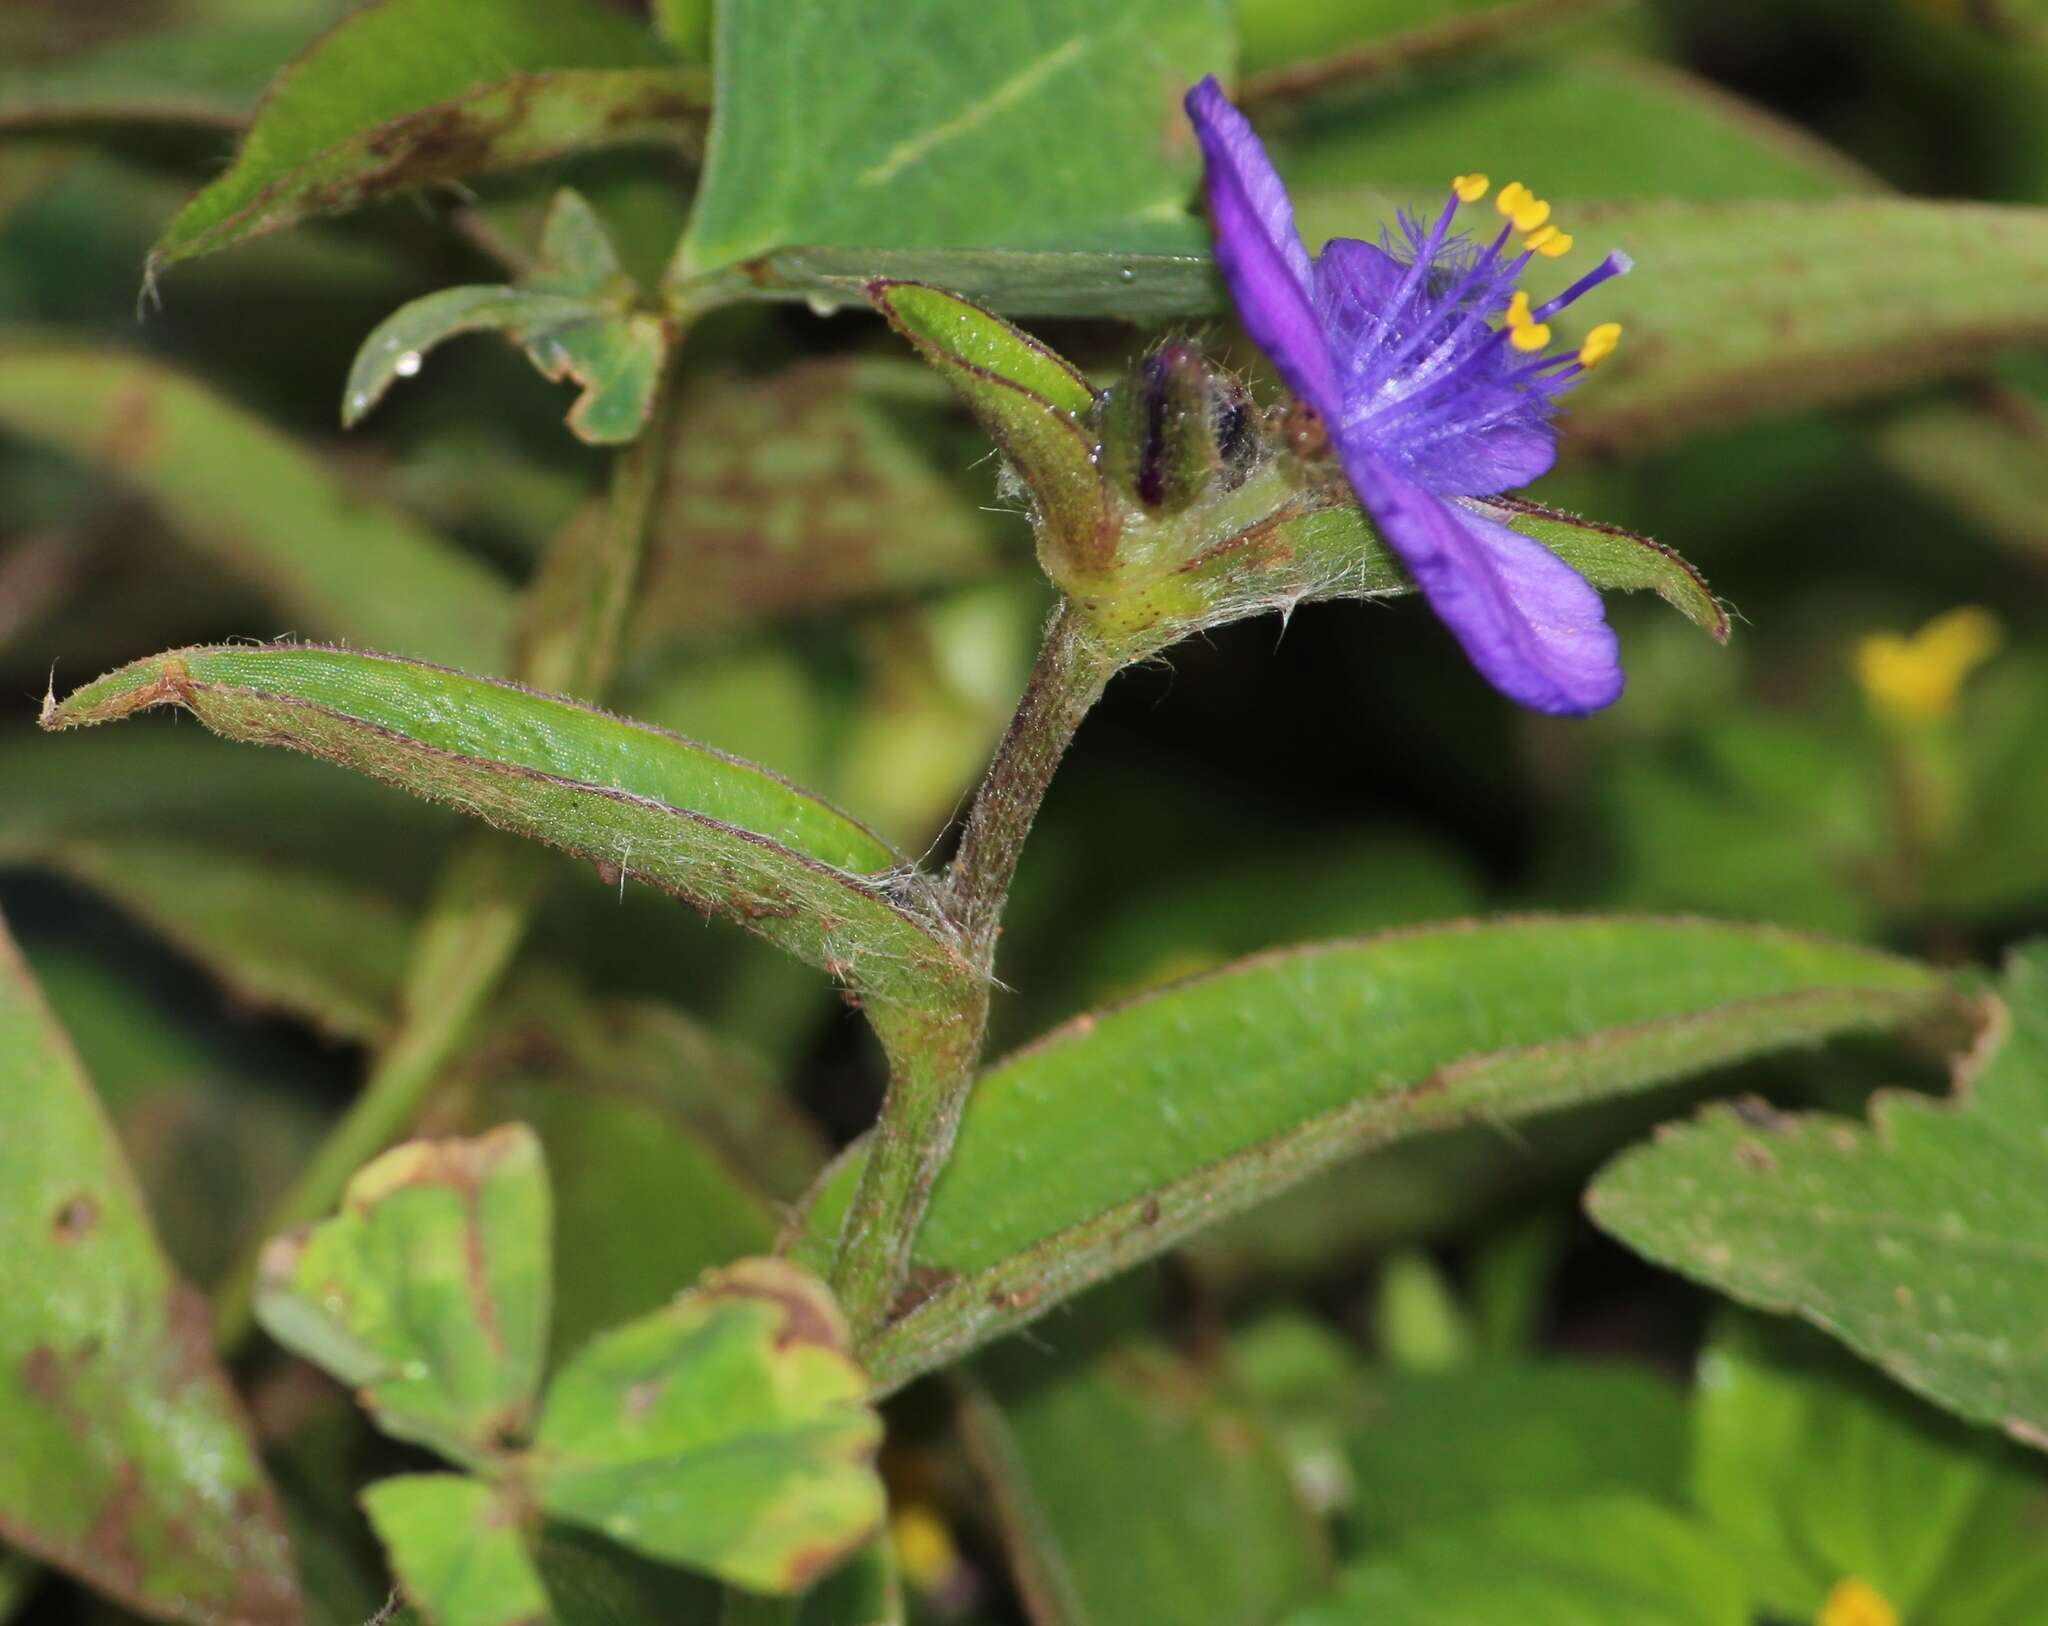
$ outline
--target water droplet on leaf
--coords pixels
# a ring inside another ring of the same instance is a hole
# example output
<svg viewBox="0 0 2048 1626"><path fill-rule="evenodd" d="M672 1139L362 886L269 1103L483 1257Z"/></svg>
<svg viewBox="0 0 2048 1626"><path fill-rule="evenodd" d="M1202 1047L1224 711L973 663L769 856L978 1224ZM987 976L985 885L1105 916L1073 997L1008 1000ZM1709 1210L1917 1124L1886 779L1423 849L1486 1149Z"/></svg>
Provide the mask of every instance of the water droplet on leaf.
<svg viewBox="0 0 2048 1626"><path fill-rule="evenodd" d="M423 359L419 351L408 351L398 357L393 364L397 376L408 378L415 376L421 369Z"/></svg>

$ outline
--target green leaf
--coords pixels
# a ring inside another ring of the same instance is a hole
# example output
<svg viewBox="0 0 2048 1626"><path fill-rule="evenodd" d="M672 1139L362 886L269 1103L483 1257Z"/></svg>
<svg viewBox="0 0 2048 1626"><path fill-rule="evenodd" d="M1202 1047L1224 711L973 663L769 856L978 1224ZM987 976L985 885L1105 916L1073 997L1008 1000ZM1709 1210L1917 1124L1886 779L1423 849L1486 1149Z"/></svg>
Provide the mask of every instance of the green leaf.
<svg viewBox="0 0 2048 1626"><path fill-rule="evenodd" d="M213 843L138 835L108 835L21 840L0 829L0 863L28 862L65 876L109 899L212 975L239 1003L291 1014L336 1039L367 1043L381 1039L394 1018L410 923L387 899L318 874L270 862Z"/></svg>
<svg viewBox="0 0 2048 1626"><path fill-rule="evenodd" d="M866 828L767 772L696 744L562 698L395 658L310 646L282 645L181 650L122 668L45 710L44 727L64 728L119 719L158 704L179 704L231 739L292 746L663 888L709 911L730 913L798 956L831 969L883 1005L925 1002L936 984L961 975L957 952L893 890L896 855Z"/></svg>
<svg viewBox="0 0 2048 1626"><path fill-rule="evenodd" d="M882 1425L866 1401L867 1379L847 1353L847 1334L835 1303L820 1282L782 1260L754 1259L717 1273L658 1312L603 1335L569 1361L550 1386L529 1465L534 1492L549 1514L602 1532L636 1552L703 1570L749 1591L798 1592L876 1533L885 1497L872 1464Z"/></svg>
<svg viewBox="0 0 2048 1626"><path fill-rule="evenodd" d="M1876 1097L1868 1126L1823 1114L1786 1115L1761 1106L1718 1107L1613 1161L1597 1180L1587 1200L1595 1220L1636 1250L1753 1305L1797 1314L1836 1336L1905 1384L1966 1418L2003 1427L2021 1441L2048 1449L2048 1355L2037 1330L2048 1295L2048 1156L2044 1156L2042 1098L2048 1075L2048 949L2036 946L2015 953L1991 1010L1986 1034L1960 1074L1955 1097L1946 1101L1899 1093Z"/></svg>
<svg viewBox="0 0 2048 1626"><path fill-rule="evenodd" d="M51 61L0 73L0 130L36 130L114 122L183 125L237 129L244 125L279 63L288 60L304 46L317 26L311 19L284 23L262 21L168 28L118 39Z"/></svg>
<svg viewBox="0 0 2048 1626"><path fill-rule="evenodd" d="M444 341L468 332L505 332L515 343L526 346L538 335L599 320L603 314L603 303L587 295L536 290L504 284L450 286L407 303L373 329L359 348L344 389L342 426L353 429L380 402L394 383L417 374L425 354Z"/></svg>
<svg viewBox="0 0 2048 1626"><path fill-rule="evenodd" d="M1468 54L1501 41L1520 45L1545 26L1601 8L1605 0L1306 0L1237 0L1245 79L1237 98L1246 103L1298 96L1346 81L1379 82L1401 71ZM1491 80L1501 64L1488 62ZM1546 108L1552 118L1565 110Z"/></svg>
<svg viewBox="0 0 2048 1626"><path fill-rule="evenodd" d="M653 141L694 145L703 119L703 77L673 64L648 32L594 0L488 0L488 5L451 8L440 0L389 0L358 12L322 38L273 82L235 164L172 219L152 252L152 268L227 247L311 215L347 211L406 187L517 166L601 145Z"/></svg>
<svg viewBox="0 0 2048 1626"><path fill-rule="evenodd" d="M1664 63L1617 51L1567 49L1519 53L1472 71L1417 76L1373 96L1368 117L1356 100L1334 99L1276 123L1277 161L1291 186L1306 192L1368 184L1443 196L1453 173L1474 168L1490 171L1501 184L1518 176L1559 204L1557 214L1575 234L1581 209L1595 200L1682 199L1693 202L1804 199L1883 190L1876 177L1796 126ZM1497 21L1532 8L1512 1L1489 9ZM1659 132L1654 143L1632 138L1647 127ZM1498 219L1489 206L1469 218ZM1583 251L1604 248L1579 235Z"/></svg>
<svg viewBox="0 0 2048 1626"><path fill-rule="evenodd" d="M747 264L744 285L732 291L754 298L804 301L823 311L860 304L867 284L876 277L946 287L988 309L1015 316L1112 316L1147 319L1214 313L1227 307L1227 299L1209 252L1209 238L1203 223L1191 218L1117 234L1129 240L1116 248L926 249L795 247L766 255Z"/></svg>
<svg viewBox="0 0 2048 1626"><path fill-rule="evenodd" d="M1348 1513L1356 1491L1343 1446L1365 1393L1363 1353L1321 1319L1297 1307L1268 1310L1232 1334L1229 1345L1230 1370L1245 1393L1270 1421L1303 1503L1319 1514Z"/></svg>
<svg viewBox="0 0 2048 1626"><path fill-rule="evenodd" d="M2019 1470L1997 1438L1966 1429L1906 1395L1802 1327L1724 1313L1701 1356L1694 1406L1692 1501L1740 1553L1759 1592L1775 1610L1801 1619L1814 1615L1834 1585L1851 1577L1874 1589L1906 1620L1947 1621L1942 1582L1950 1574L1971 1573L1995 1587L2002 1573L2038 1569L2036 1544L1969 1540L1980 1511L1993 1511L2015 1488L2041 1504L2042 1479Z"/></svg>
<svg viewBox="0 0 2048 1626"><path fill-rule="evenodd" d="M2048 435L2048 410L2039 394L2001 383L1982 382L1959 391L1955 399L1915 404L1890 416L1874 433L1879 453L1891 469L2026 557L2048 555L2048 465L2039 452Z"/></svg>
<svg viewBox="0 0 2048 1626"><path fill-rule="evenodd" d="M885 1535L868 1543L803 1597L796 1619L796 1626L906 1626L905 1604L891 1540Z"/></svg>
<svg viewBox="0 0 2048 1626"><path fill-rule="evenodd" d="M352 427L379 401L396 379L416 373L426 350L459 332L504 331L552 382L572 377L583 390L568 416L569 428L588 444L630 443L645 424L672 344L673 328L664 318L634 309L640 292L624 271L600 220L580 194L565 187L557 193L544 223L541 255L534 269L517 284L450 287L411 302L375 328L359 349L344 391L343 427Z"/></svg>
<svg viewBox="0 0 2048 1626"><path fill-rule="evenodd" d="M379 1481L362 1492L362 1504L390 1556L392 1567L407 1597L437 1626L538 1626L550 1617L548 1596L524 1542L519 1511L502 1492L461 1474L413 1474Z"/></svg>
<svg viewBox="0 0 2048 1626"><path fill-rule="evenodd" d="M212 1352L204 1302L172 1274L114 1136L72 1049L4 928L0 926L0 1045L8 1124L0 1149L0 1416L8 1447L0 1457L0 1535L11 1545L64 1568L144 1615L199 1623L295 1626L303 1611L278 1508L235 1397Z"/></svg>
<svg viewBox="0 0 2048 1626"><path fill-rule="evenodd" d="M1511 1506L1490 1514L1421 1533L1352 1567L1331 1599L1288 1618L1287 1626L1500 1626L1510 1621L1559 1626L1750 1626L1753 1618L1744 1573L1694 1520L1639 1499L1620 1494Z"/></svg>
<svg viewBox="0 0 2048 1626"><path fill-rule="evenodd" d="M876 33L872 11L858 0L824 0L793 13L766 0L730 0L719 12L714 43L717 107L698 202L673 275L707 272L787 246L1142 248L1143 243L1094 240L1184 213L1196 174L1196 150L1178 99L1204 73L1227 69L1230 35L1225 7L1214 0L1142 0L1108 9L1073 0L994 9L959 0L923 8L912 26Z"/></svg>
<svg viewBox="0 0 2048 1626"><path fill-rule="evenodd" d="M482 1038L469 1074L467 1130L515 1121L531 1125L543 1144L554 1187L556 1251L565 1260L603 1261L603 1268L566 1270L556 1282L553 1346L573 1349L601 1329L655 1308L705 1270L772 1247L779 1218L770 1196L793 1196L825 1161L815 1134L756 1063L715 1040L682 1012L651 1001L595 1003L547 980L527 976L507 992L500 1023Z"/></svg>
<svg viewBox="0 0 2048 1626"><path fill-rule="evenodd" d="M1052 1347L1011 1347L980 1364L988 1388L972 1392L963 1418L970 1451L985 1479L1033 1619L1048 1626L1083 1626L1090 1622L1172 1622L1179 1626L1227 1626L1277 1619L1318 1592L1329 1570L1326 1538L1294 1489L1285 1459L1261 1416L1194 1364L1142 1335L1106 1340L1082 1320L1063 1320Z"/></svg>
<svg viewBox="0 0 2048 1626"><path fill-rule="evenodd" d="M544 1359L551 1281L551 1201L539 1145L529 1130L514 1124L469 1141L414 1141L394 1148L365 1166L349 1183L339 1216L271 1242L263 1256L256 1300L257 1317L274 1338L356 1388L385 1431L467 1464L480 1463L527 1431Z"/></svg>
<svg viewBox="0 0 2048 1626"><path fill-rule="evenodd" d="M960 418L942 384L907 357L818 358L756 378L715 373L685 382L671 432L672 448L634 609L631 638L642 653L868 599L893 599L991 575L1008 552L1020 556L1028 546L1026 529L1010 515L990 515L988 471L970 468L986 451L986 439Z"/></svg>
<svg viewBox="0 0 2048 1626"><path fill-rule="evenodd" d="M1685 1406L1676 1388L1635 1368L1579 1362L1478 1366L1448 1372L1387 1377L1366 1384L1358 1422L1347 1439L1359 1536L1367 1542L1389 1540L1518 1502L1618 1493L1674 1507L1680 1501L1686 1440Z"/></svg>
<svg viewBox="0 0 2048 1626"><path fill-rule="evenodd" d="M139 356L34 338L0 345L0 428L63 451L144 494L194 549L255 587L314 633L342 636L489 671L506 661L514 617L512 594L500 578L415 521L369 497L275 430L183 375Z"/></svg>
<svg viewBox="0 0 2048 1626"><path fill-rule="evenodd" d="M1777 1047L1911 1021L1947 1004L1947 984L1927 968L1867 950L1760 929L1681 920L1529 918L1421 929L1260 957L1069 1024L989 1070L975 1089L913 1254L926 1292L865 1351L880 1381L891 1386L1027 1321L1068 1295L1354 1155L1418 1133L1474 1122L1497 1123L1634 1091ZM832 1236L862 1162L858 1150L836 1164L807 1221L808 1246Z"/></svg>
<svg viewBox="0 0 2048 1626"><path fill-rule="evenodd" d="M986 311L937 288L878 280L869 286L869 298L889 321L962 397L1030 492L1042 525L1041 545L1071 557L1102 561L1115 546L1119 519L1110 486L1097 467L1095 436L1086 425L1094 403L1094 390L1062 357Z"/></svg>

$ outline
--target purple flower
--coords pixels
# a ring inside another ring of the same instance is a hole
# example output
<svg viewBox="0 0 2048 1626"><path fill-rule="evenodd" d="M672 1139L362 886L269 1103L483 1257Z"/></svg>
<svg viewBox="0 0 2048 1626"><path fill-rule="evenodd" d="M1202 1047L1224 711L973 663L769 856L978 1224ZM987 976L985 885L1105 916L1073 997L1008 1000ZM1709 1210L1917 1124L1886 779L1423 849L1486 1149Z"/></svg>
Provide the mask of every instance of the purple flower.
<svg viewBox="0 0 2048 1626"><path fill-rule="evenodd" d="M1312 261L1300 238L1285 189L1257 136L1212 76L1190 91L1185 101L1205 154L1207 195L1218 261L1246 329L1296 394L1321 417L1357 497L1482 675L1505 695L1540 712L1586 714L1614 702L1624 685L1617 643L1594 588L1555 554L1478 512L1466 499L1496 495L1544 474L1555 458L1556 396L1613 349L1621 329L1602 323L1577 352L1549 352L1548 317L1630 266L1614 253L1558 297L1534 309L1514 282L1535 253L1555 258L1572 240L1549 221L1549 207L1517 182L1499 192L1500 234L1485 248L1450 230L1459 207L1485 195L1485 176L1459 176L1441 216L1428 229L1405 214L1380 245L1336 238Z"/></svg>

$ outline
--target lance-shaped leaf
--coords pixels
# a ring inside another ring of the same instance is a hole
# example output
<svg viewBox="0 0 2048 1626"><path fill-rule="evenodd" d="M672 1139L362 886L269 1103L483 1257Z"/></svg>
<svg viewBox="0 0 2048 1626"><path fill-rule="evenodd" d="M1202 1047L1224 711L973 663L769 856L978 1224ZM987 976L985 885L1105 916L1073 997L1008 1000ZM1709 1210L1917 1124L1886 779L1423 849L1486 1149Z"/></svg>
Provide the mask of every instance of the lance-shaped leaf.
<svg viewBox="0 0 2048 1626"><path fill-rule="evenodd" d="M227 737L301 749L669 891L705 910L731 915L798 956L838 974L880 1007L921 1007L966 973L953 943L917 907L888 845L856 821L762 769L668 733L520 686L388 657L311 646L280 645L179 650L122 668L45 710L44 727L62 728L116 720L155 705L178 704Z"/></svg>
<svg viewBox="0 0 2048 1626"><path fill-rule="evenodd" d="M567 418L572 431L591 444L619 444L633 440L646 420L672 341L671 324L661 316L635 309L640 291L624 270L600 219L579 193L565 187L555 195L544 225L541 252L534 270L515 285L474 285L443 289L405 305L375 328L359 349L344 391L343 427L357 424L398 378L417 373L426 350L462 332L504 331L552 382L573 378L583 389Z"/></svg>
<svg viewBox="0 0 2048 1626"><path fill-rule="evenodd" d="M1115 496L1096 465L1094 436L1084 427L1095 398L1091 386L1063 358L992 314L942 290L911 283L876 281L869 286L869 298L890 322L957 391L1001 449L1034 499L1044 528L1042 543L1060 555L1099 564L1115 545L1119 518Z"/></svg>
<svg viewBox="0 0 2048 1626"><path fill-rule="evenodd" d="M400 1476L375 1483L362 1492L362 1502L407 1598L438 1626L539 1626L549 1618L549 1600L526 1543L519 1510L505 1494L478 1480L459 1475L437 1473Z"/></svg>
<svg viewBox="0 0 2048 1626"><path fill-rule="evenodd" d="M987 308L1014 316L1110 316L1145 319L1215 313L1225 307L1226 296L1210 254L1205 224L1191 218L1150 222L1118 237L1126 239L1118 248L952 249L793 247L762 256L720 287L732 297L805 302L822 311L861 303L867 283L878 277L951 289Z"/></svg>
<svg viewBox="0 0 2048 1626"><path fill-rule="evenodd" d="M544 1362L552 1271L550 1195L539 1143L524 1125L509 1125L472 1140L418 1141L399 1145L367 1165L350 1181L337 1217L271 1242L263 1256L255 1306L261 1323L279 1341L355 1387L384 1430L464 1463L478 1463L526 1433Z"/></svg>
<svg viewBox="0 0 2048 1626"><path fill-rule="evenodd" d="M141 123L236 129L244 125L278 65L302 49L320 23L309 16L298 21L197 23L134 34L51 60L0 73L0 130L39 130L111 123Z"/></svg>
<svg viewBox="0 0 2048 1626"><path fill-rule="evenodd" d="M365 496L292 441L192 379L141 356L31 339L0 346L0 428L63 450L146 495L193 548L250 583L315 634L343 636L489 671L507 659L514 616L512 595L501 578L407 515Z"/></svg>
<svg viewBox="0 0 2048 1626"><path fill-rule="evenodd" d="M302 1614L277 1504L230 1386L213 1357L205 1304L171 1272L114 1135L72 1049L4 928L0 926L0 1099L0 1414L0 1540L63 1567L142 1614L173 1620L291 1626Z"/></svg>
<svg viewBox="0 0 2048 1626"><path fill-rule="evenodd" d="M382 1037L394 1019L409 937L409 920L389 900L364 887L349 886L324 875L251 856L229 844L122 833L22 837L0 828L0 864L26 862L54 871L110 900L215 977L232 996L250 1006L286 1012L338 1039L372 1043Z"/></svg>
<svg viewBox="0 0 2048 1626"><path fill-rule="evenodd" d="M1783 1115L1761 1106L1718 1107L1615 1160L1596 1182L1587 1200L1594 1219L1637 1250L1761 1308L1798 1313L1941 1405L2048 1450L2048 1120L2048 949L2035 945L2013 956L1983 1038L1948 1101L1901 1093L1876 1097L1868 1126L1828 1115Z"/></svg>
<svg viewBox="0 0 2048 1626"><path fill-rule="evenodd" d="M1607 0L1467 0L1447 5L1438 0L1412 0L1388 6L1297 6L1282 0L1250 0L1240 11L1244 79L1236 98L1243 105L1305 97L1348 82L1377 82L1404 70L1471 53L1500 41L1522 46L1538 30L1606 7Z"/></svg>
<svg viewBox="0 0 2048 1626"><path fill-rule="evenodd" d="M696 144L703 124L704 84L701 73L678 66L643 27L593 0L491 0L454 8L439 0L389 0L356 13L322 38L273 82L235 164L173 218L152 252L153 267L211 252L313 215L353 209L402 188L525 164L611 143L657 141Z"/></svg>
<svg viewBox="0 0 2048 1626"><path fill-rule="evenodd" d="M847 1353L848 1335L835 1302L821 1283L785 1261L755 1258L714 1274L661 1311L605 1334L568 1362L550 1385L529 1466L532 1489L549 1514L602 1531L627 1547L758 1592L798 1592L876 1533L885 1496L872 1462L881 1437L880 1419L866 1402L867 1378Z"/></svg>
<svg viewBox="0 0 2048 1626"><path fill-rule="evenodd" d="M1682 920L1533 918L1426 928L1260 957L1067 1025L987 1072L977 1086L913 1252L913 1291L866 1353L880 1381L892 1385L1033 1318L1066 1296L1352 1156L1407 1136L1472 1122L1497 1123L1621 1094L1786 1045L1907 1022L1947 1004L1947 983L1926 967L1864 949L1764 929ZM863 1159L857 1146L827 1175L807 1219L805 1253L833 1237Z"/></svg>
<svg viewBox="0 0 2048 1626"><path fill-rule="evenodd" d="M716 127L695 209L672 275L709 272L790 244L914 247L1125 247L1118 235L1184 214L1198 162L1177 98L1208 71L1227 71L1232 35L1226 8L1214 0L1136 0L1108 9L1083 0L1038 0L1030 6L990 8L973 0L943 0L920 10L913 26L878 30L865 0L818 0L795 10L757 1L720 7L713 43L717 96Z"/></svg>
<svg viewBox="0 0 2048 1626"><path fill-rule="evenodd" d="M756 378L719 373L686 381L669 432L673 448L656 510L629 636L642 653L792 615L873 599L894 599L992 574L1005 553L1020 553L1027 532L1012 516L988 513L986 472L972 465L986 454L987 440L958 412L945 385L909 356L822 357Z"/></svg>

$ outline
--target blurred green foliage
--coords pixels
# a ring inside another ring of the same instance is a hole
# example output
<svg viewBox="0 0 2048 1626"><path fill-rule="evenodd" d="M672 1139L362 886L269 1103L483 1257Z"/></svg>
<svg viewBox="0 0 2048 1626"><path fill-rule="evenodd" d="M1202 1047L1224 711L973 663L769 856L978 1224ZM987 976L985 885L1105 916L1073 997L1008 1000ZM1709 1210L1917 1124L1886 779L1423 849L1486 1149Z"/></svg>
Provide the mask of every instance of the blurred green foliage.
<svg viewBox="0 0 2048 1626"><path fill-rule="evenodd" d="M1733 616L1726 648L1641 594L1611 599L1631 686L1612 712L1572 725L1510 712L1412 603L1328 604L1218 628L1118 678L1059 770L1006 916L991 1027L1002 1049L1081 1020L990 1074L875 1370L893 1382L946 1356L1116 1267L1153 1262L888 1407L890 1528L801 1605L804 1626L931 1622L1256 1626L1527 1620L1848 1623L1858 1586L1913 1626L2025 1626L2048 1617L2041 1551L2040 1276L2038 1067L1966 970L1988 1037L1966 1106L1866 1100L1883 1085L1938 1091L1970 1039L1927 967L1991 966L2048 919L2048 18L2032 0L1255 0L1218 4L810 6L390 0L352 20L335 0L27 0L0 10L0 670L0 899L23 954L0 999L21 1034L0 1060L1 1211L0 1620L57 1626L132 1618L353 1626L397 1579L442 1626L784 1619L540 1513L605 1527L624 1480L572 1510L490 1432L458 1442L498 1478L426 1475L306 1363L264 1343L221 1365L167 1295L232 1281L352 1100L421 1023L424 965L475 971L408 1126L445 1137L531 1124L554 1180L552 1301L527 1302L521 1405L582 1349L593 1394L664 1421L642 1549L754 1586L809 1576L825 1555L742 1545L657 1503L701 1438L636 1387L695 1336L684 1287L838 1212L860 1153L798 1208L834 1153L873 1120L881 1059L826 980L614 871L549 859L493 926L450 905L460 818L329 766L153 720L82 738L36 734L36 699L158 650L300 635L511 678L569 663L586 698L780 772L834 807L680 747L702 784L649 788L623 723L584 738L539 700L482 755L681 805L744 784L846 843L875 877L941 843L1002 734L1051 603L1018 491L970 417L858 301L868 275L925 277L1014 315L1100 386L1158 329L1199 333L1268 388L1208 269L1179 92L1203 71L1231 72L1315 230L1375 237L1388 209L1475 167L1540 187L1592 242L1636 250L1616 362L1575 394L1560 465L1530 495L1676 546ZM1813 991L1741 932L1557 927L1426 933L1341 1001L1356 950L1178 984L1283 946L1506 911L1677 912L1827 932L1824 1021L1768 1004ZM1461 1128L1354 1161L1165 1255L1138 1233L1250 1206L1199 1185L1295 1135L1311 1168L1331 1111L1450 1076ZM1716 1311L1576 1218L1590 1168L1704 1092L1758 1096L1616 1162L1594 1186L1600 1223L1705 1282L1815 1319L1917 1389L2022 1441L1952 1421L1805 1331ZM353 358L380 323L450 289L518 289L579 302L500 340L394 327L377 412L342 436ZM605 660L579 659L622 466L613 452L668 384L677 406L649 432L646 561ZM1796 1250L1851 1159L1882 1219L1908 1228L1926 1337L1861 1239ZM1867 651L1975 604L2000 625L1980 659L1886 690ZM1724 1064L1695 1083L1528 1121L1482 1092L1557 1046L1559 1101ZM1789 1125L1815 1166L1775 1220L1687 1199L1773 1179ZM103 1255L70 1292L59 1168L89 1168ZM545 232L560 197L584 199L597 269L565 293ZM456 680L421 676L404 726L446 751ZM1911 1018L1913 1032L1782 1056L1753 1050ZM1444 954L1413 1041L1387 998ZM579 441L566 374L625 406ZM863 1482L829 1525L833 1558L874 1523ZM748 1323L724 1376L773 1370L774 1336ZM578 1471L637 1472L650 1454L612 1440ZM641 1366L601 1340L621 1323L657 1329ZM1082 1210L1121 1216L1082 1246L1059 1228ZM448 801L492 806L484 767Z"/></svg>

